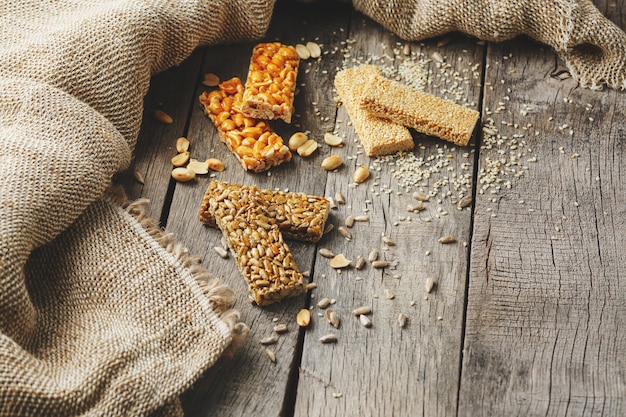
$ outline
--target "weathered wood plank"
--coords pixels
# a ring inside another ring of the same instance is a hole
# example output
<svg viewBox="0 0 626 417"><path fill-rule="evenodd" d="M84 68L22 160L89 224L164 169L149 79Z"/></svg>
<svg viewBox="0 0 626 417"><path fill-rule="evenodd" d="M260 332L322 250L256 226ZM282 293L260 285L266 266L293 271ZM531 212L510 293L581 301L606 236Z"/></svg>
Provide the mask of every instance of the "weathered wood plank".
<svg viewBox="0 0 626 417"><path fill-rule="evenodd" d="M337 302L330 307L342 317L340 329L332 328L324 317L324 310L313 307L313 325L306 330L295 411L295 416L434 415L448 416L455 414L459 373L466 271L468 255L464 242L469 240L470 210L457 210L456 203L463 195L470 194L473 157L470 148L459 149L440 140L415 134L417 145L412 166L413 173L432 171L430 178L423 178L416 187L403 187L393 175L393 169L399 170L401 166L368 158L358 145L346 111L342 106L337 115L337 132L347 137L346 147L332 152L342 155L346 163L343 168L329 176L326 194L331 196L340 190L348 203L337 207L335 227L341 225L348 216L369 215L369 223L356 223L350 230L352 238L349 242L333 231L320 244L355 261L359 255L366 257L372 249L380 250L380 259L391 261L391 265L383 270L373 268L370 263L362 270L348 269L340 273L330 268L328 258L316 258L314 279L317 284L312 305L324 296ZM424 88L434 94L478 106L480 89L480 72L464 71L481 62L483 47L470 38L452 35L449 44L438 39L408 45L414 55L405 55L404 42L360 14L354 13L350 28L349 43L344 64L349 67L361 63L373 63L381 66L389 74L410 62L417 68L424 68L430 82ZM434 192L441 183L438 194L425 203L426 209L418 213L407 213L406 206L417 202L412 195L414 191ZM372 328L364 328L350 311L362 305L372 307ZM350 179L355 167L362 164L370 167L373 176L366 182L355 187ZM321 344L318 338L327 333L337 334L338 342L334 344ZM436 278L437 287L430 295L423 285L428 277ZM459 241L448 246L437 242L443 235L454 235ZM396 321L401 313L409 318L403 330ZM466 174L467 185L455 189L453 184ZM430 60L435 50L448 65ZM395 246L383 243L383 234L395 242ZM426 162L419 170L417 157Z"/></svg>
<svg viewBox="0 0 626 417"><path fill-rule="evenodd" d="M572 79L559 80L549 76L558 64L552 50L530 42L515 41L489 47L487 78L491 85L485 89L485 106L493 111L492 117L501 135L507 136L502 143L480 151L480 169L493 167L489 160L504 159L510 162L510 155L522 152L521 164L529 166L522 178L517 179L499 174L499 178L512 180L512 189L504 186L494 195L489 189L477 198L470 275L466 333L458 415L471 416L486 415L561 416L626 415L626 388L624 355L626 344L622 330L626 324L623 270L626 264L622 251L626 240L620 231L624 229L625 179L623 175L626 95L613 91L595 92L578 88ZM622 28L626 27L623 2L596 2ZM524 134L515 150L510 146L514 134ZM526 161L536 156L536 163Z"/></svg>
<svg viewBox="0 0 626 417"><path fill-rule="evenodd" d="M299 333L295 320L296 312L306 305L306 295L271 306L260 308L249 303L246 285L236 268L233 259L220 259L212 249L220 245L221 231L203 226L197 219L200 203L211 178L204 177L187 184L177 184L174 194L167 225L191 251L202 258L203 265L230 285L237 293L236 307L241 313L241 320L251 327L249 336L234 358L223 358L207 372L191 391L185 395L184 406L188 415L249 415L277 416L285 414L291 408L292 384L290 377L291 369L298 366L300 346L298 341ZM226 164L226 170L214 176L218 179L231 182L257 185L262 188L277 188L317 195L324 195L327 174L320 166L325 151L320 151L305 160L295 153L291 161L273 169L269 173L245 173L227 147L219 141L215 127L198 105L192 111L188 136L192 145L192 154L201 159L211 156L221 159ZM298 77L299 92L296 97L295 108L297 114L291 126L281 122L271 123L286 141L294 131L309 131L311 137L320 142L324 132L332 128L332 121L326 120L326 116L333 116L336 108L329 80L320 74L336 67L341 57L330 56L319 60L302 61ZM348 6L334 7L332 16L312 5L282 3L277 8L265 41L278 40L287 44L313 40L324 46L338 44L345 36ZM245 79L253 43L213 47L206 50L202 71L215 73L223 80L236 76ZM290 241L289 245L300 270L309 270L313 264L315 245ZM271 363L259 341L272 333L272 327L278 323L288 324L289 332L280 336L277 344L270 346L276 355L276 364ZM196 96L207 87L199 86L196 90Z"/></svg>
<svg viewBox="0 0 626 417"><path fill-rule="evenodd" d="M150 199L150 204L147 208L149 215L157 220L161 219L161 214L164 204L170 204L166 201L168 188L171 178L171 158L176 154L175 143L177 137L184 136L195 83L198 76L202 59L202 51L198 50L180 65L158 74L152 78L150 88L144 100L144 113L141 128L136 147L134 160L124 178L124 186L130 199L145 198ZM174 119L173 124L163 124L156 121L151 114L158 109L164 111ZM144 184L139 183L132 175L136 170L144 180Z"/></svg>

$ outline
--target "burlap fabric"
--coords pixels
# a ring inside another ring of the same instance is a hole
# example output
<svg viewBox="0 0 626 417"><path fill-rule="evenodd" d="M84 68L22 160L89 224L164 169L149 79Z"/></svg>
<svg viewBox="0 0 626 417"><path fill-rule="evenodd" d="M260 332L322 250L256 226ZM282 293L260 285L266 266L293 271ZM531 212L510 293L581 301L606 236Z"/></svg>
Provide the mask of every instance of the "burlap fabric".
<svg viewBox="0 0 626 417"><path fill-rule="evenodd" d="M112 175L128 166L139 130L143 100L152 74L181 62L196 46L258 38L266 31L274 0L11 0L0 6L0 307L0 415L64 416L181 415L178 395L247 332L236 312L229 309L234 294L218 282L169 235L162 232L144 214L144 201L125 205L119 193L111 190ZM386 2L355 0L355 6L406 38L422 38L458 29L486 39L502 40L522 31L554 47L570 62L574 73L588 86L624 87L624 34L605 20L587 1L435 1L393 0ZM587 56L590 47L577 47L582 42L598 46L603 54Z"/></svg>
<svg viewBox="0 0 626 417"><path fill-rule="evenodd" d="M198 45L258 38L266 31L273 5L269 0L215 1L191 0L15 0L2 2L0 13L0 288L0 415L66 416L71 415L134 416L151 414L181 415L178 396L246 330L230 307L233 292L215 280L169 236L163 233L142 215L142 204L122 205L115 193L108 192L113 175L129 165L141 121L142 101L154 73L179 63Z"/></svg>
<svg viewBox="0 0 626 417"><path fill-rule="evenodd" d="M590 0L391 0L387 1L369 0L352 0L355 7L405 39L416 40L437 36L452 31L460 31L488 41L503 41L521 34L527 35L554 48L565 62L573 76L585 87L599 89L605 86L616 89L626 89L626 34L619 28L603 16Z"/></svg>

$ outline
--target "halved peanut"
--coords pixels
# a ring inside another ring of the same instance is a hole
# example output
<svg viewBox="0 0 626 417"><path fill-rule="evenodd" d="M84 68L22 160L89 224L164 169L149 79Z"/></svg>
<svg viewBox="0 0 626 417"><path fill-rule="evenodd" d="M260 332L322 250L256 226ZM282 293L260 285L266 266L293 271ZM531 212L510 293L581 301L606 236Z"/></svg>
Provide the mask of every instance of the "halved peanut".
<svg viewBox="0 0 626 417"><path fill-rule="evenodd" d="M309 50L311 59L312 58L319 58L321 55L321 49L319 45L317 43L313 42L307 42L305 47Z"/></svg>
<svg viewBox="0 0 626 417"><path fill-rule="evenodd" d="M214 158L210 158L206 160L207 165L208 163L208 168L213 171L217 171L219 172L224 171L225 167L223 162L221 160Z"/></svg>
<svg viewBox="0 0 626 417"><path fill-rule="evenodd" d="M299 155L303 157L307 157L313 154L318 147L318 143L315 140L309 139L304 144L297 148L297 151Z"/></svg>
<svg viewBox="0 0 626 417"><path fill-rule="evenodd" d="M204 77L203 83L205 86L212 87L217 86L220 82L220 80L218 76L212 73L206 73Z"/></svg>
<svg viewBox="0 0 626 417"><path fill-rule="evenodd" d="M341 156L337 155L331 155L323 160L321 164L322 168L329 171L333 170L341 166L343 162Z"/></svg>
<svg viewBox="0 0 626 417"><path fill-rule="evenodd" d="M206 161L199 161L195 159L191 159L188 165L187 166L188 169L192 171L196 174L198 175L202 175L207 174L209 169L208 165Z"/></svg>
<svg viewBox="0 0 626 417"><path fill-rule="evenodd" d="M334 146L335 147L344 145L343 144L343 139L339 136L328 132L324 134L324 142L330 146Z"/></svg>
<svg viewBox="0 0 626 417"><path fill-rule="evenodd" d="M190 153L188 152L182 152L174 156L171 160L172 164L176 167L180 167L186 164L188 161L190 157Z"/></svg>
<svg viewBox="0 0 626 417"><path fill-rule="evenodd" d="M305 60L309 58L310 56L310 51L305 45L301 44L296 44L295 48L298 55L301 59Z"/></svg>
<svg viewBox="0 0 626 417"><path fill-rule="evenodd" d="M288 142L288 146L291 151L295 151L301 146L306 143L308 139L307 135L305 133L301 132L295 132L290 138Z"/></svg>
<svg viewBox="0 0 626 417"><path fill-rule="evenodd" d="M184 137L181 137L177 139L176 144L176 148L179 153L185 152L188 151L190 143L188 139Z"/></svg>

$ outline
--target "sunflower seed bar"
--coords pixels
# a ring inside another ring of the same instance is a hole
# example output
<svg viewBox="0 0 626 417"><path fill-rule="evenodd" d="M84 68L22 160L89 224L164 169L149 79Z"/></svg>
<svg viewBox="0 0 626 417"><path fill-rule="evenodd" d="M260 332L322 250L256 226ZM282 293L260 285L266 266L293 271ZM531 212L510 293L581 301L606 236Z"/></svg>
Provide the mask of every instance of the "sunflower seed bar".
<svg viewBox="0 0 626 417"><path fill-rule="evenodd" d="M409 130L403 126L375 116L364 110L360 106L363 92L373 81L374 77L381 74L381 69L374 65L362 65L357 67L345 69L337 73L335 80L335 85L337 92L351 119L356 133L359 137L362 145L368 156L376 157L414 149L414 143Z"/></svg>
<svg viewBox="0 0 626 417"><path fill-rule="evenodd" d="M242 82L239 78L235 77L219 84L219 89L208 92L203 92L199 99L204 111L212 120L218 131L220 139L237 157L244 169L256 172L261 172L290 160L292 155L289 149L284 143L281 137L275 133L265 121L261 121L243 115L240 111L244 89Z"/></svg>
<svg viewBox="0 0 626 417"><path fill-rule="evenodd" d="M259 190L268 204L267 208L268 213L277 225L285 238L305 242L317 242L322 237L329 212L330 202L323 197L308 195L303 193L287 192L280 190ZM213 181L209 186L204 196L199 213L199 218L201 222L210 226L216 226L216 222L210 210L209 200L221 191ZM240 187L247 188L245 185Z"/></svg>
<svg viewBox="0 0 626 417"><path fill-rule="evenodd" d="M220 182L212 182L211 186L215 192L209 200L209 208L235 256L238 268L247 281L252 300L259 306L264 306L304 293L306 289L306 284L280 231L278 226L269 215L265 199L257 186L244 187Z"/></svg>
<svg viewBox="0 0 626 417"><path fill-rule="evenodd" d="M361 108L378 117L384 117L395 123L411 128L428 135L435 136L460 146L466 146L470 140L479 116L477 111L457 104L407 86L399 82L385 78L381 75L376 75L364 91L361 101Z"/></svg>
<svg viewBox="0 0 626 417"><path fill-rule="evenodd" d="M249 117L267 120L281 119L290 124L293 113L293 104L295 92L297 71L300 59L294 47L285 45L278 42L260 43L253 48L243 99L242 112Z"/></svg>

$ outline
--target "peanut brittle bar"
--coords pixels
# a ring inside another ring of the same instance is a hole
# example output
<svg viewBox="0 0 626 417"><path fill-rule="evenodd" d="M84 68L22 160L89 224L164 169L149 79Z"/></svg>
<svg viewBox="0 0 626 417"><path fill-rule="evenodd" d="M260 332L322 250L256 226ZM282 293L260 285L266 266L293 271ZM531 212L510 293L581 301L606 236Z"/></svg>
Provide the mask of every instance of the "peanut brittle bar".
<svg viewBox="0 0 626 417"><path fill-rule="evenodd" d="M220 138L237 157L244 169L256 172L261 172L291 159L292 155L289 149L284 143L282 138L264 121L260 121L243 115L239 110L244 90L242 82L239 78L235 77L219 84L219 89L208 92L203 92L199 99L205 113L210 117L217 129Z"/></svg>
<svg viewBox="0 0 626 417"><path fill-rule="evenodd" d="M210 185L214 192L208 202L210 211L226 239L236 259L238 268L247 281L252 300L260 307L277 302L289 297L300 295L306 291L306 284L280 231L267 209L267 202L257 186L244 187L235 184L213 181Z"/></svg>
<svg viewBox="0 0 626 417"><path fill-rule="evenodd" d="M280 190L266 190L259 190L268 204L267 209L270 216L278 226L285 238L308 242L317 242L322 237L329 212L330 202L324 197L308 195L303 193L287 192ZM211 182L204 196L199 213L199 218L201 222L210 226L216 226L216 221L210 210L210 200L220 190Z"/></svg>
<svg viewBox="0 0 626 417"><path fill-rule="evenodd" d="M361 99L361 108L378 117L384 117L395 123L411 128L428 135L435 136L460 146L467 146L479 117L479 112L405 85L399 82L385 78L381 75L376 75L366 88Z"/></svg>
<svg viewBox="0 0 626 417"><path fill-rule="evenodd" d="M345 69L337 73L335 80L335 85L337 92L351 119L356 133L359 137L362 145L368 156L376 157L414 149L414 143L410 133L406 127L392 122L384 118L378 117L361 108L360 104L363 96L363 92L373 81L374 77L381 74L381 70L376 65L362 65L357 67Z"/></svg>
<svg viewBox="0 0 626 417"><path fill-rule="evenodd" d="M242 112L249 117L266 120L282 119L290 124L293 113L293 106L296 84L296 79L299 62L299 57L294 47L285 45L278 42L260 43L253 48L242 103Z"/></svg>

